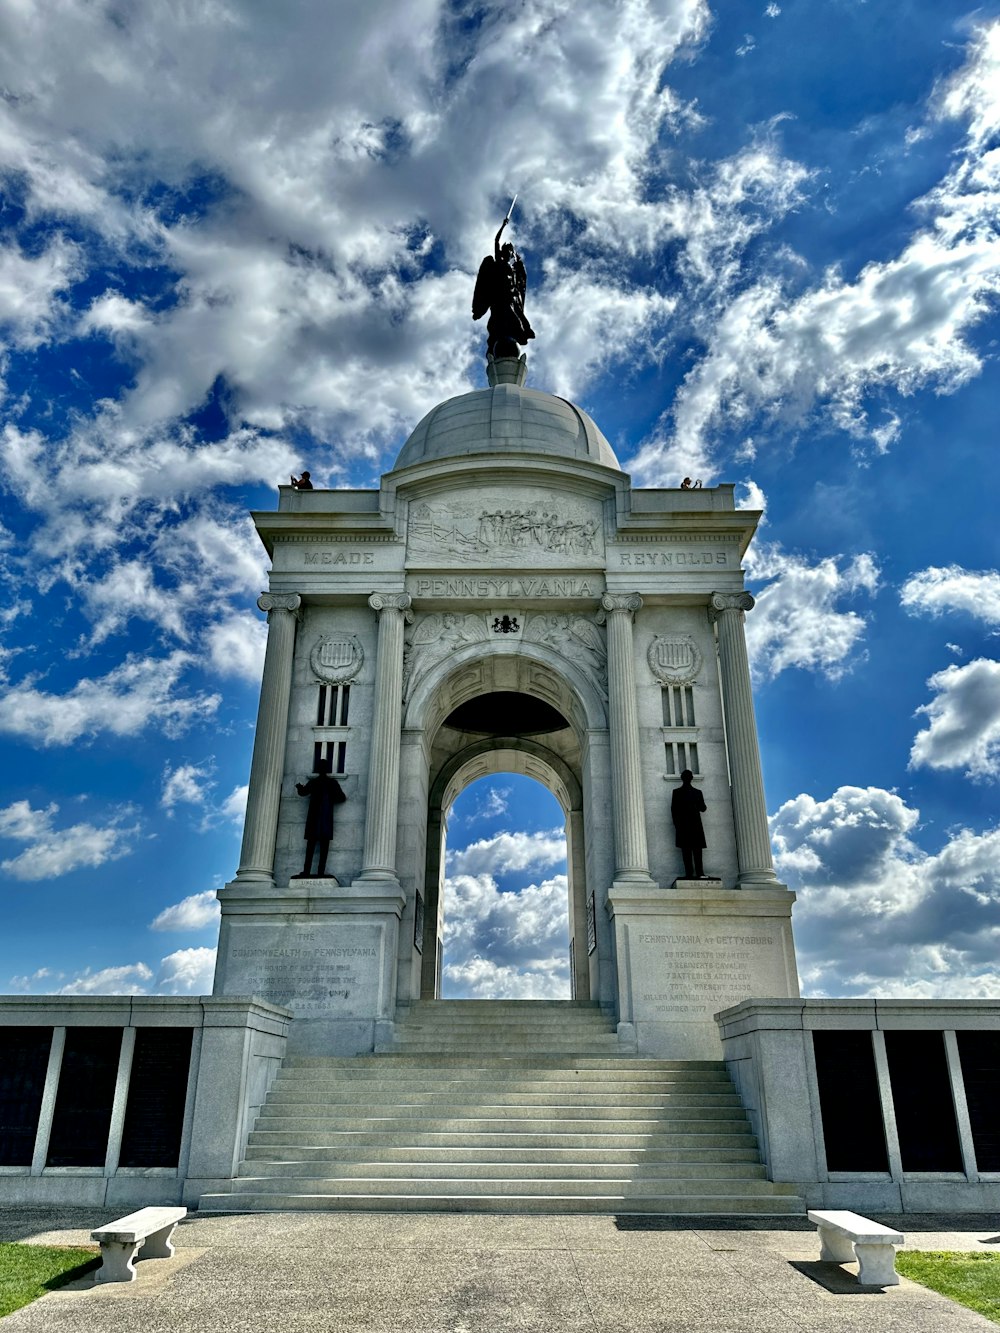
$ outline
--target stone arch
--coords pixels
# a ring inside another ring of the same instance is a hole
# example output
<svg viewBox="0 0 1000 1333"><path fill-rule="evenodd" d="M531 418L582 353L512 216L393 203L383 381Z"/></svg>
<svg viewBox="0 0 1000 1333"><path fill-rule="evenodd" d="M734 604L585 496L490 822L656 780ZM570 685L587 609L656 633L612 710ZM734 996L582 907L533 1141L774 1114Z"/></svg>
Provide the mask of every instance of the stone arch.
<svg viewBox="0 0 1000 1333"><path fill-rule="evenodd" d="M546 745L529 737L496 736L466 744L442 764L431 785L428 803L427 865L424 887L425 912L421 996L428 999L436 997L440 983L441 890L444 878L444 817L459 794L475 780L498 773L518 773L541 782L558 799L565 816L567 857L568 913L571 944L571 991L574 999L589 1000L591 992L587 945L587 880L584 838L583 786L574 765Z"/></svg>
<svg viewBox="0 0 1000 1333"><path fill-rule="evenodd" d="M449 713L467 700L489 691L511 691L530 694L551 704L567 718L581 742L588 731L607 729L607 700L590 673L576 663L541 644L522 641L513 644L500 641L474 642L430 665L415 677L404 705L403 728L423 730L428 736L436 732Z"/></svg>

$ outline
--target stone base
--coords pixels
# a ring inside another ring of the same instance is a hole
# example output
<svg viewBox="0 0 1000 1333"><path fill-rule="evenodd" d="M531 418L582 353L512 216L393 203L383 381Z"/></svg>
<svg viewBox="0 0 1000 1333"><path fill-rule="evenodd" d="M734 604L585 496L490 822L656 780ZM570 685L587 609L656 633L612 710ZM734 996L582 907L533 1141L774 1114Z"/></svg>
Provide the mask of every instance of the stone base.
<svg viewBox="0 0 1000 1333"><path fill-rule="evenodd" d="M749 893L722 888L719 881L677 881L672 891L648 890L617 882L608 894L608 909L613 926L617 959L619 1022L633 1026L639 1056L673 1059L722 1059L722 1046L714 1014L751 996L798 997L798 987L790 914L795 895L783 886Z"/></svg>
<svg viewBox="0 0 1000 1333"><path fill-rule="evenodd" d="M250 994L290 1008L295 1016L288 1035L288 1053L346 1055L365 1054L374 1049L376 1024L391 1018L395 1008L395 983L399 920L405 899L395 882L340 885L330 877L292 880L287 889L233 882L218 892L222 913L214 994Z"/></svg>

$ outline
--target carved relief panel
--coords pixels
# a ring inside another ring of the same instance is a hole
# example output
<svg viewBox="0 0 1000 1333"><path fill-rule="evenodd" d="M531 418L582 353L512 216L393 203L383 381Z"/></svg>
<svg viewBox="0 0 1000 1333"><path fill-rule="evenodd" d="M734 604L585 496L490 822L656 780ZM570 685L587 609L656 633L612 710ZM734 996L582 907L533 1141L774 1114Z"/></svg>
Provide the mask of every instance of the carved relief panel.
<svg viewBox="0 0 1000 1333"><path fill-rule="evenodd" d="M550 490L511 487L482 489L456 496L413 501L408 511L407 564L450 564L457 560L469 568L523 568L587 566L604 563L604 545L600 502Z"/></svg>

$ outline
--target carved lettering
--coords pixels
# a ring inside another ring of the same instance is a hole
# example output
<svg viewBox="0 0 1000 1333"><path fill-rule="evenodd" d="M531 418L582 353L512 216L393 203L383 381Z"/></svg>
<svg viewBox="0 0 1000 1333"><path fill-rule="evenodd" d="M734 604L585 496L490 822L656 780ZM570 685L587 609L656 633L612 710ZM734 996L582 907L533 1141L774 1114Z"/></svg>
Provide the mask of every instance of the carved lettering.
<svg viewBox="0 0 1000 1333"><path fill-rule="evenodd" d="M374 553L366 551L325 549L305 551L305 564L310 565L337 566L374 566Z"/></svg>
<svg viewBox="0 0 1000 1333"><path fill-rule="evenodd" d="M728 559L726 551L717 549L709 551L651 551L619 552L620 562L623 568L656 568L718 566L726 566Z"/></svg>
<svg viewBox="0 0 1000 1333"><path fill-rule="evenodd" d="M558 597L563 598L596 598L600 592L596 582L590 579L562 576L548 578L526 579L503 577L462 578L448 577L417 577L411 586L414 595L418 597L488 599L505 601L526 598Z"/></svg>

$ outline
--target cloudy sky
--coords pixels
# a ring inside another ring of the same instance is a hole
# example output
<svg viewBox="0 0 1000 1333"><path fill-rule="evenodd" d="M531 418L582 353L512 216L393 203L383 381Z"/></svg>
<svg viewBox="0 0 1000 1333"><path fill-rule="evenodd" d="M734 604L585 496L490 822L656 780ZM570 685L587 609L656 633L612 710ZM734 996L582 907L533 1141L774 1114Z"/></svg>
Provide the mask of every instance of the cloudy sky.
<svg viewBox="0 0 1000 1333"><path fill-rule="evenodd" d="M218 888L236 868L265 626L253 605L267 568L246 512L275 505L275 484L305 465L322 485L374 486L419 417L438 400L483 384L483 331L467 315L475 270L515 190L515 239L528 264L532 385L576 399L593 414L638 484L731 481L767 514L747 574L759 604L748 620L777 865L799 895L795 922L806 994L1000 996L1000 578L997 542L1000 237L1000 0L963 7L934 0L529 0L469 5L431 0L370 0L366 5L0 0L0 672L0 991L200 993L210 987ZM447 976L451 994L566 995L565 862L558 808L514 776L470 787L451 812Z"/></svg>

